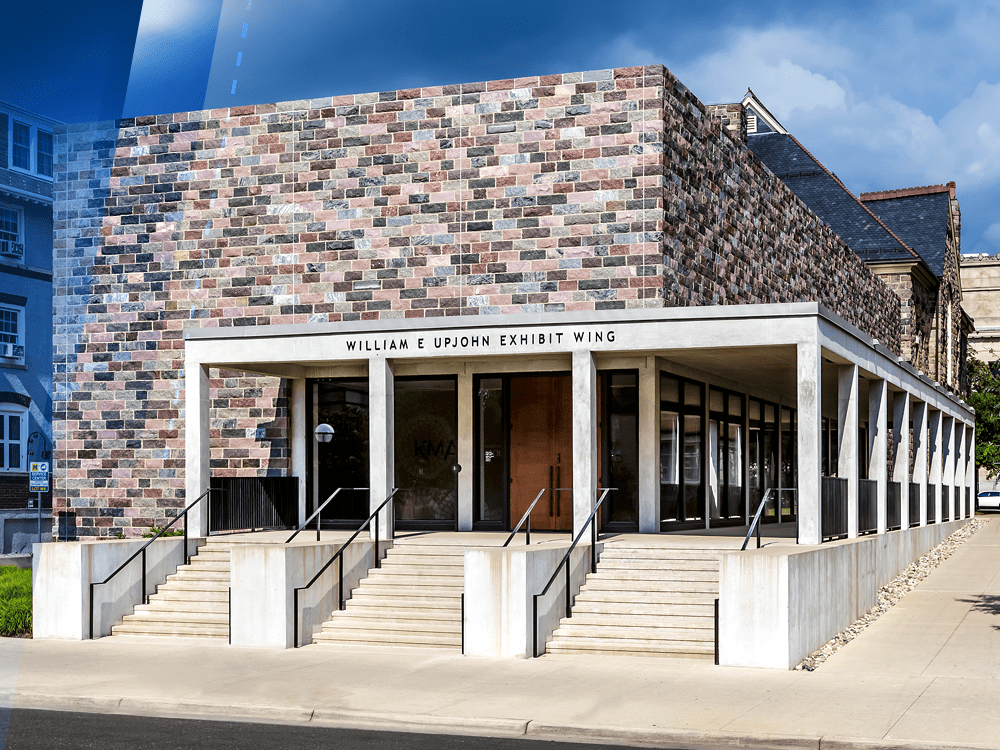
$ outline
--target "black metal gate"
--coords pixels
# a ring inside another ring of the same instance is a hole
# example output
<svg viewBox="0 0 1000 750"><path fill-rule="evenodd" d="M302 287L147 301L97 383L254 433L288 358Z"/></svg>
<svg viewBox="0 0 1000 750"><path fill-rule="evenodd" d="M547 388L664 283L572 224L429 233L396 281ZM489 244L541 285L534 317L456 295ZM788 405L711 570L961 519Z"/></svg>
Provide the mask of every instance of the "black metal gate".
<svg viewBox="0 0 1000 750"><path fill-rule="evenodd" d="M298 520L298 477L212 477L210 483L212 490L209 499L209 533L294 528Z"/></svg>

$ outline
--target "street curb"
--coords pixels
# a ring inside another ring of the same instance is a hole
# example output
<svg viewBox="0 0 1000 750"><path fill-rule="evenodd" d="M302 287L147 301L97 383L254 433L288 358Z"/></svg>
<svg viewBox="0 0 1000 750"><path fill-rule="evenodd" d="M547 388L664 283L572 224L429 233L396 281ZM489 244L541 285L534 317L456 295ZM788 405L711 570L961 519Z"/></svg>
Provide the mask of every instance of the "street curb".
<svg viewBox="0 0 1000 750"><path fill-rule="evenodd" d="M719 750L733 748L752 750L990 750L994 745L919 741L695 731L683 730L558 724L521 719L458 717L323 708L315 709L238 704L225 705L183 700L104 696L80 697L17 692L13 699L14 709L29 709L223 721L290 724L386 731L494 737L520 737L542 741L572 741L584 743L670 748L674 750Z"/></svg>

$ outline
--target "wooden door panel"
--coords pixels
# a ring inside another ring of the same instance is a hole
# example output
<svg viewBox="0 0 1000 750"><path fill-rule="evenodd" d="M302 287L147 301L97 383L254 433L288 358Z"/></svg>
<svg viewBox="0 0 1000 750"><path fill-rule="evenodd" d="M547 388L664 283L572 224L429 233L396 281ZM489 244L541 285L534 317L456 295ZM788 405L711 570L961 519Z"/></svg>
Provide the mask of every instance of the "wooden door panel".
<svg viewBox="0 0 1000 750"><path fill-rule="evenodd" d="M510 501L511 525L516 524L542 488L549 489L533 510L531 520L533 529L572 529L572 501L570 492L555 493L553 488L572 486L572 392L570 376L548 376L516 377L511 379L510 394L510 464L511 482Z"/></svg>

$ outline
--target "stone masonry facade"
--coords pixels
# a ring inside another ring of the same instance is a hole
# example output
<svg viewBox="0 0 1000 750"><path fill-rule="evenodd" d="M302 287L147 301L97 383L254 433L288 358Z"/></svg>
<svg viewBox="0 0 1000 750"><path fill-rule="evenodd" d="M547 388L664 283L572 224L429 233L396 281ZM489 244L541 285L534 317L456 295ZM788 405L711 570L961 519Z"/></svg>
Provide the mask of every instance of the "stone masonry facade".
<svg viewBox="0 0 1000 750"><path fill-rule="evenodd" d="M157 116L70 128L57 134L55 221L56 287L55 506L73 518L80 536L134 535L172 515L184 504L183 335L190 328L421 317L574 311L648 307L818 301L898 352L900 304L896 296L662 65L435 87ZM211 453L214 474L279 475L288 469L287 387L277 379L212 371Z"/></svg>

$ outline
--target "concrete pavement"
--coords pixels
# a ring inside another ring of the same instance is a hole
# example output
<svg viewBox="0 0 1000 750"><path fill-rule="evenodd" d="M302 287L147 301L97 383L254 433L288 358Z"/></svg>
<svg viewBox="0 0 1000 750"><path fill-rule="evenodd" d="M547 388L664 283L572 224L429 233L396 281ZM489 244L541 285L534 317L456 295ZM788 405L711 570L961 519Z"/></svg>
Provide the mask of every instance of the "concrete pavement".
<svg viewBox="0 0 1000 750"><path fill-rule="evenodd" d="M20 707L321 724L354 727L585 740L666 747L906 748L998 748L1000 739L1000 519L994 519L889 612L812 673L714 667L709 660L551 655L534 660L499 660L463 657L447 651L310 646L294 651L256 651L191 641L111 638L90 642L24 641L14 703Z"/></svg>

